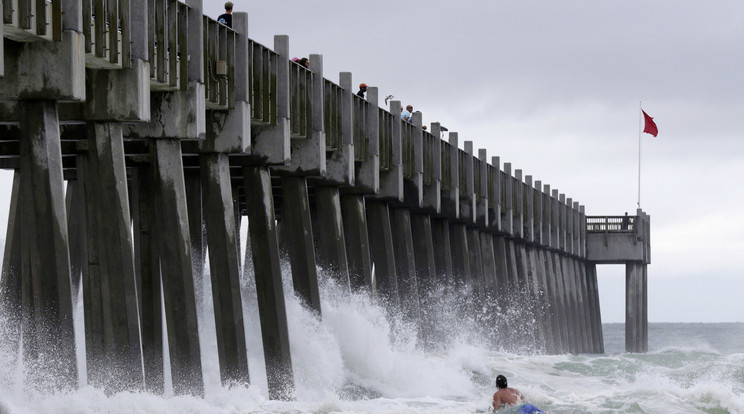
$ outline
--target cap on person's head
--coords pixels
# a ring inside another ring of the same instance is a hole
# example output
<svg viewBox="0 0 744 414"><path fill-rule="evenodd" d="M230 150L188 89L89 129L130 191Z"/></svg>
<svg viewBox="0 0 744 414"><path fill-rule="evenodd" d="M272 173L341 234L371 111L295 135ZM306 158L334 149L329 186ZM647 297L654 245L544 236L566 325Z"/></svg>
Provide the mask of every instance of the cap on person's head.
<svg viewBox="0 0 744 414"><path fill-rule="evenodd" d="M358 86L361 88L367 88L367 85L364 83L362 83Z"/></svg>
<svg viewBox="0 0 744 414"><path fill-rule="evenodd" d="M506 377L502 375L498 375L496 379L496 384L498 388L507 388L507 381Z"/></svg>
<svg viewBox="0 0 744 414"><path fill-rule="evenodd" d="M227 1L224 6L225 10L232 10L234 5L233 2L229 1Z"/></svg>

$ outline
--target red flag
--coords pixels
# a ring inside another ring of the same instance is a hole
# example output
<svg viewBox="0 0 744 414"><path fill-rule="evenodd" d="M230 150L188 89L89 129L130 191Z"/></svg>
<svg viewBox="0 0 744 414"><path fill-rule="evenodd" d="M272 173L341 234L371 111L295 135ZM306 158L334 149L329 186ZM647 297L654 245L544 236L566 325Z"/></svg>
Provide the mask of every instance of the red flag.
<svg viewBox="0 0 744 414"><path fill-rule="evenodd" d="M646 113L642 110L644 116L645 122L645 126L643 132L646 133L650 134L654 137L656 137L658 133L658 129L652 117L651 117Z"/></svg>

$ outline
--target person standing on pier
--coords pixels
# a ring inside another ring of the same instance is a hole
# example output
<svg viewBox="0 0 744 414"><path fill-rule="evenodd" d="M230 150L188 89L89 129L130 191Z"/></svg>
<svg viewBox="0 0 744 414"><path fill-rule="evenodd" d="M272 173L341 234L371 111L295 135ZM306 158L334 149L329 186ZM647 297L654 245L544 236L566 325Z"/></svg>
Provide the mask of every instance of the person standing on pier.
<svg viewBox="0 0 744 414"><path fill-rule="evenodd" d="M365 94L367 90L367 86L365 83L361 83L359 86L359 91L355 94L358 96L362 98L363 99L365 99Z"/></svg>
<svg viewBox="0 0 744 414"><path fill-rule="evenodd" d="M404 111L401 112L401 119L407 122L411 123L412 121L412 116L413 106L411 105L407 105Z"/></svg>
<svg viewBox="0 0 744 414"><path fill-rule="evenodd" d="M629 226L629 217L627 212L625 212L625 214L622 220L621 227L622 230L627 230Z"/></svg>
<svg viewBox="0 0 744 414"><path fill-rule="evenodd" d="M225 13L219 16L217 20L220 23L232 28L232 12L234 4L230 1L227 1L224 6L225 10Z"/></svg>

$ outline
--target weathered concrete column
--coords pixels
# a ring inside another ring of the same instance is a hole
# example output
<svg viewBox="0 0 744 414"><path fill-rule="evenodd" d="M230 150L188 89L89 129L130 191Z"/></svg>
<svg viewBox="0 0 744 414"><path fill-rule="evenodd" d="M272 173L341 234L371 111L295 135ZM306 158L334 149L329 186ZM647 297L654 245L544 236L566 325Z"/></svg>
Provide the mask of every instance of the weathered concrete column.
<svg viewBox="0 0 744 414"><path fill-rule="evenodd" d="M626 352L633 352L642 353L648 351L646 309L647 303L647 265L641 262L626 262L626 313L625 324Z"/></svg>
<svg viewBox="0 0 744 414"><path fill-rule="evenodd" d="M144 385L141 369L141 355L138 305L135 278L132 235L121 123L90 122L87 126L88 142L88 155L77 160L85 160L83 178L86 194L88 246L88 276L82 279L85 310L88 377L92 383L101 384L109 391L141 389Z"/></svg>
<svg viewBox="0 0 744 414"><path fill-rule="evenodd" d="M370 247L364 195L341 195L341 204L343 223L344 235L346 243L346 250L349 269L349 279L352 290L356 291L365 287L372 288L372 260L370 254Z"/></svg>
<svg viewBox="0 0 744 414"><path fill-rule="evenodd" d="M468 249L470 264L471 279L473 280L474 290L480 297L479 300L481 300L485 297L486 285L484 274L479 232L477 228L469 228L466 230L468 241Z"/></svg>
<svg viewBox="0 0 744 414"><path fill-rule="evenodd" d="M252 252L259 311L269 392L269 398L274 399L289 400L294 398L294 383L285 303L274 213L274 207L270 175L267 167L245 167L243 170Z"/></svg>
<svg viewBox="0 0 744 414"><path fill-rule="evenodd" d="M508 285L510 289L517 289L521 284L519 277L518 263L517 259L515 242L514 239L506 238L504 241L505 245L506 263L506 273L508 281Z"/></svg>
<svg viewBox="0 0 744 414"><path fill-rule="evenodd" d="M461 288L464 286L472 287L472 281L470 263L470 258L467 233L467 229L465 225L461 223L450 223L450 245L452 257L454 281L454 286Z"/></svg>
<svg viewBox="0 0 744 414"><path fill-rule="evenodd" d="M571 348L571 353L582 353L581 325L581 316L579 313L579 306L578 299L580 287L577 283L578 279L571 262L570 258L562 254L559 255L562 268L565 287L566 287L566 293L567 317L570 322L568 325Z"/></svg>
<svg viewBox="0 0 744 414"><path fill-rule="evenodd" d="M548 348L548 342L550 341L549 326L547 319L547 314L544 310L544 304L547 298L544 288L541 282L537 251L532 245L526 245L525 248L528 292L533 296L535 303L535 328L536 346L541 352L545 352Z"/></svg>
<svg viewBox="0 0 744 414"><path fill-rule="evenodd" d="M431 219L433 245L434 251L435 266L436 272L432 277L435 278L435 284L443 284L447 286L451 286L453 279L453 264L452 260L450 235L449 228L450 230L449 222L444 219Z"/></svg>
<svg viewBox="0 0 744 414"><path fill-rule="evenodd" d="M413 239L417 241L413 243L413 251L415 260L416 278L419 295L422 301L429 294L431 289L435 287L436 277L437 272L434 249L434 245L432 227L432 221L429 215L423 214L411 214L411 230Z"/></svg>
<svg viewBox="0 0 744 414"><path fill-rule="evenodd" d="M550 354L556 354L560 352L561 346L560 329L559 329L557 308L555 298L554 275L549 272L545 250L540 247L536 247L534 252L537 271L537 276L539 280L539 284L543 292L543 302L545 305L545 314L544 316L546 344L546 352Z"/></svg>
<svg viewBox="0 0 744 414"><path fill-rule="evenodd" d="M553 280L555 288L555 297L556 301L562 346L562 352L571 352L571 342L569 324L571 323L567 307L567 290L565 282L564 275L559 255L554 251L547 251L549 265L552 270Z"/></svg>
<svg viewBox="0 0 744 414"><path fill-rule="evenodd" d="M369 237L371 258L375 269L375 282L376 290L392 305L397 307L399 299L397 275L396 270L391 222L390 214L387 203L368 200L367 207L368 235Z"/></svg>
<svg viewBox="0 0 744 414"><path fill-rule="evenodd" d="M338 187L332 186L316 186L315 191L315 211L313 227L318 244L317 249L318 265L330 271L340 286L350 290L348 265L347 261L342 214L341 213L340 196Z"/></svg>
<svg viewBox="0 0 744 414"><path fill-rule="evenodd" d="M75 358L68 236L63 183L60 138L56 102L52 101L20 101L20 194L22 217L22 236L23 348L27 367L43 367L44 375L29 369L29 376L34 384L54 389L74 386L77 382L77 367Z"/></svg>
<svg viewBox="0 0 744 414"><path fill-rule="evenodd" d="M504 292L509 289L508 265L507 256L506 239L500 235L494 235L493 240L495 264L496 264L495 268L496 286L498 292Z"/></svg>
<svg viewBox="0 0 744 414"><path fill-rule="evenodd" d="M493 238L491 234L484 232L479 232L480 249L482 258L483 274L483 283L486 300L491 301L495 300L497 286L496 265L494 253Z"/></svg>
<svg viewBox="0 0 744 414"><path fill-rule="evenodd" d="M17 350L21 336L22 283L21 279L22 275L21 228L22 214L20 196L20 175L17 169L14 174L12 191L10 200L8 221L1 275L0 276L0 315L4 324L2 328L4 335L0 335L0 349L9 350ZM0 376L0 384L8 387L12 385L12 379L10 375ZM11 360L9 366L15 366L15 353L9 352Z"/></svg>
<svg viewBox="0 0 744 414"><path fill-rule="evenodd" d="M158 194L157 215L158 244L160 252L163 294L165 305L166 323L174 393L203 395L203 382L201 366L201 354L198 336L198 324L195 298L191 251L191 245L186 202L186 195L180 144L178 139L156 139L153 144L154 178L156 190Z"/></svg>
<svg viewBox="0 0 744 414"><path fill-rule="evenodd" d="M192 263L193 273L196 280L200 281L204 274L204 267L206 260L207 249L204 218L201 170L199 173L192 171L184 172L186 198L191 245Z"/></svg>
<svg viewBox="0 0 744 414"><path fill-rule="evenodd" d="M70 257L70 264L71 280L73 299L76 298L82 281L82 274L87 272L87 233L85 199L85 188L82 180L67 180L67 187L65 197L68 225L68 234ZM76 160L77 168L80 168L80 162Z"/></svg>
<svg viewBox="0 0 744 414"><path fill-rule="evenodd" d="M223 384L234 382L249 383L249 376L242 303L240 292L240 280L238 247L233 205L228 155L219 153L201 153L200 158L200 166L206 230L208 246L213 303L221 379Z"/></svg>
<svg viewBox="0 0 744 414"><path fill-rule="evenodd" d="M394 208L390 211L393 241L398 289L400 297L405 299L400 302L401 307L411 321L420 322L420 306L416 276L416 270L414 254L413 241L411 230L411 223L410 210L403 208Z"/></svg>
<svg viewBox="0 0 744 414"><path fill-rule="evenodd" d="M132 168L132 187L131 196L134 237L134 254L139 303L140 323L146 390L154 394L164 393L163 343L162 296L160 265L158 220L159 196L156 191L153 164L142 164Z"/></svg>
<svg viewBox="0 0 744 414"><path fill-rule="evenodd" d="M587 353L592 352L592 325L591 320L594 309L590 306L589 291L589 285L586 272L586 267L579 263L579 261L572 257L572 259L575 271L580 282L579 287L580 288L579 301L580 306L579 311L582 318L582 335L581 333L583 347L582 352Z"/></svg>
<svg viewBox="0 0 744 414"><path fill-rule="evenodd" d="M281 227L284 247L290 260L292 271L293 286L296 294L303 300L305 305L320 315L321 310L313 235L313 229L311 218L306 179L302 177L291 177L287 176L281 178L283 203L282 208Z"/></svg>
<svg viewBox="0 0 744 414"><path fill-rule="evenodd" d="M604 353L603 330L602 331L601 313L598 288L596 268L596 264L590 263L585 263L586 269L588 288L588 292L590 300L592 331L592 352L597 353Z"/></svg>

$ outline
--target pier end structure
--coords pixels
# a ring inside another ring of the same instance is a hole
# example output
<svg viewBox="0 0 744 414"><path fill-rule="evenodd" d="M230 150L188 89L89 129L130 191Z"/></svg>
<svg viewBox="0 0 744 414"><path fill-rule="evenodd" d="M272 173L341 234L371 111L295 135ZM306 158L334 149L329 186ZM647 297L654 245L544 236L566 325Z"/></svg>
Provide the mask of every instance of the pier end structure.
<svg viewBox="0 0 744 414"><path fill-rule="evenodd" d="M596 264L624 264L626 269L626 352L648 352L648 288L647 284L648 266L651 262L650 245L650 216L639 208L634 216L595 216L586 217L586 256L588 273L596 277Z"/></svg>

